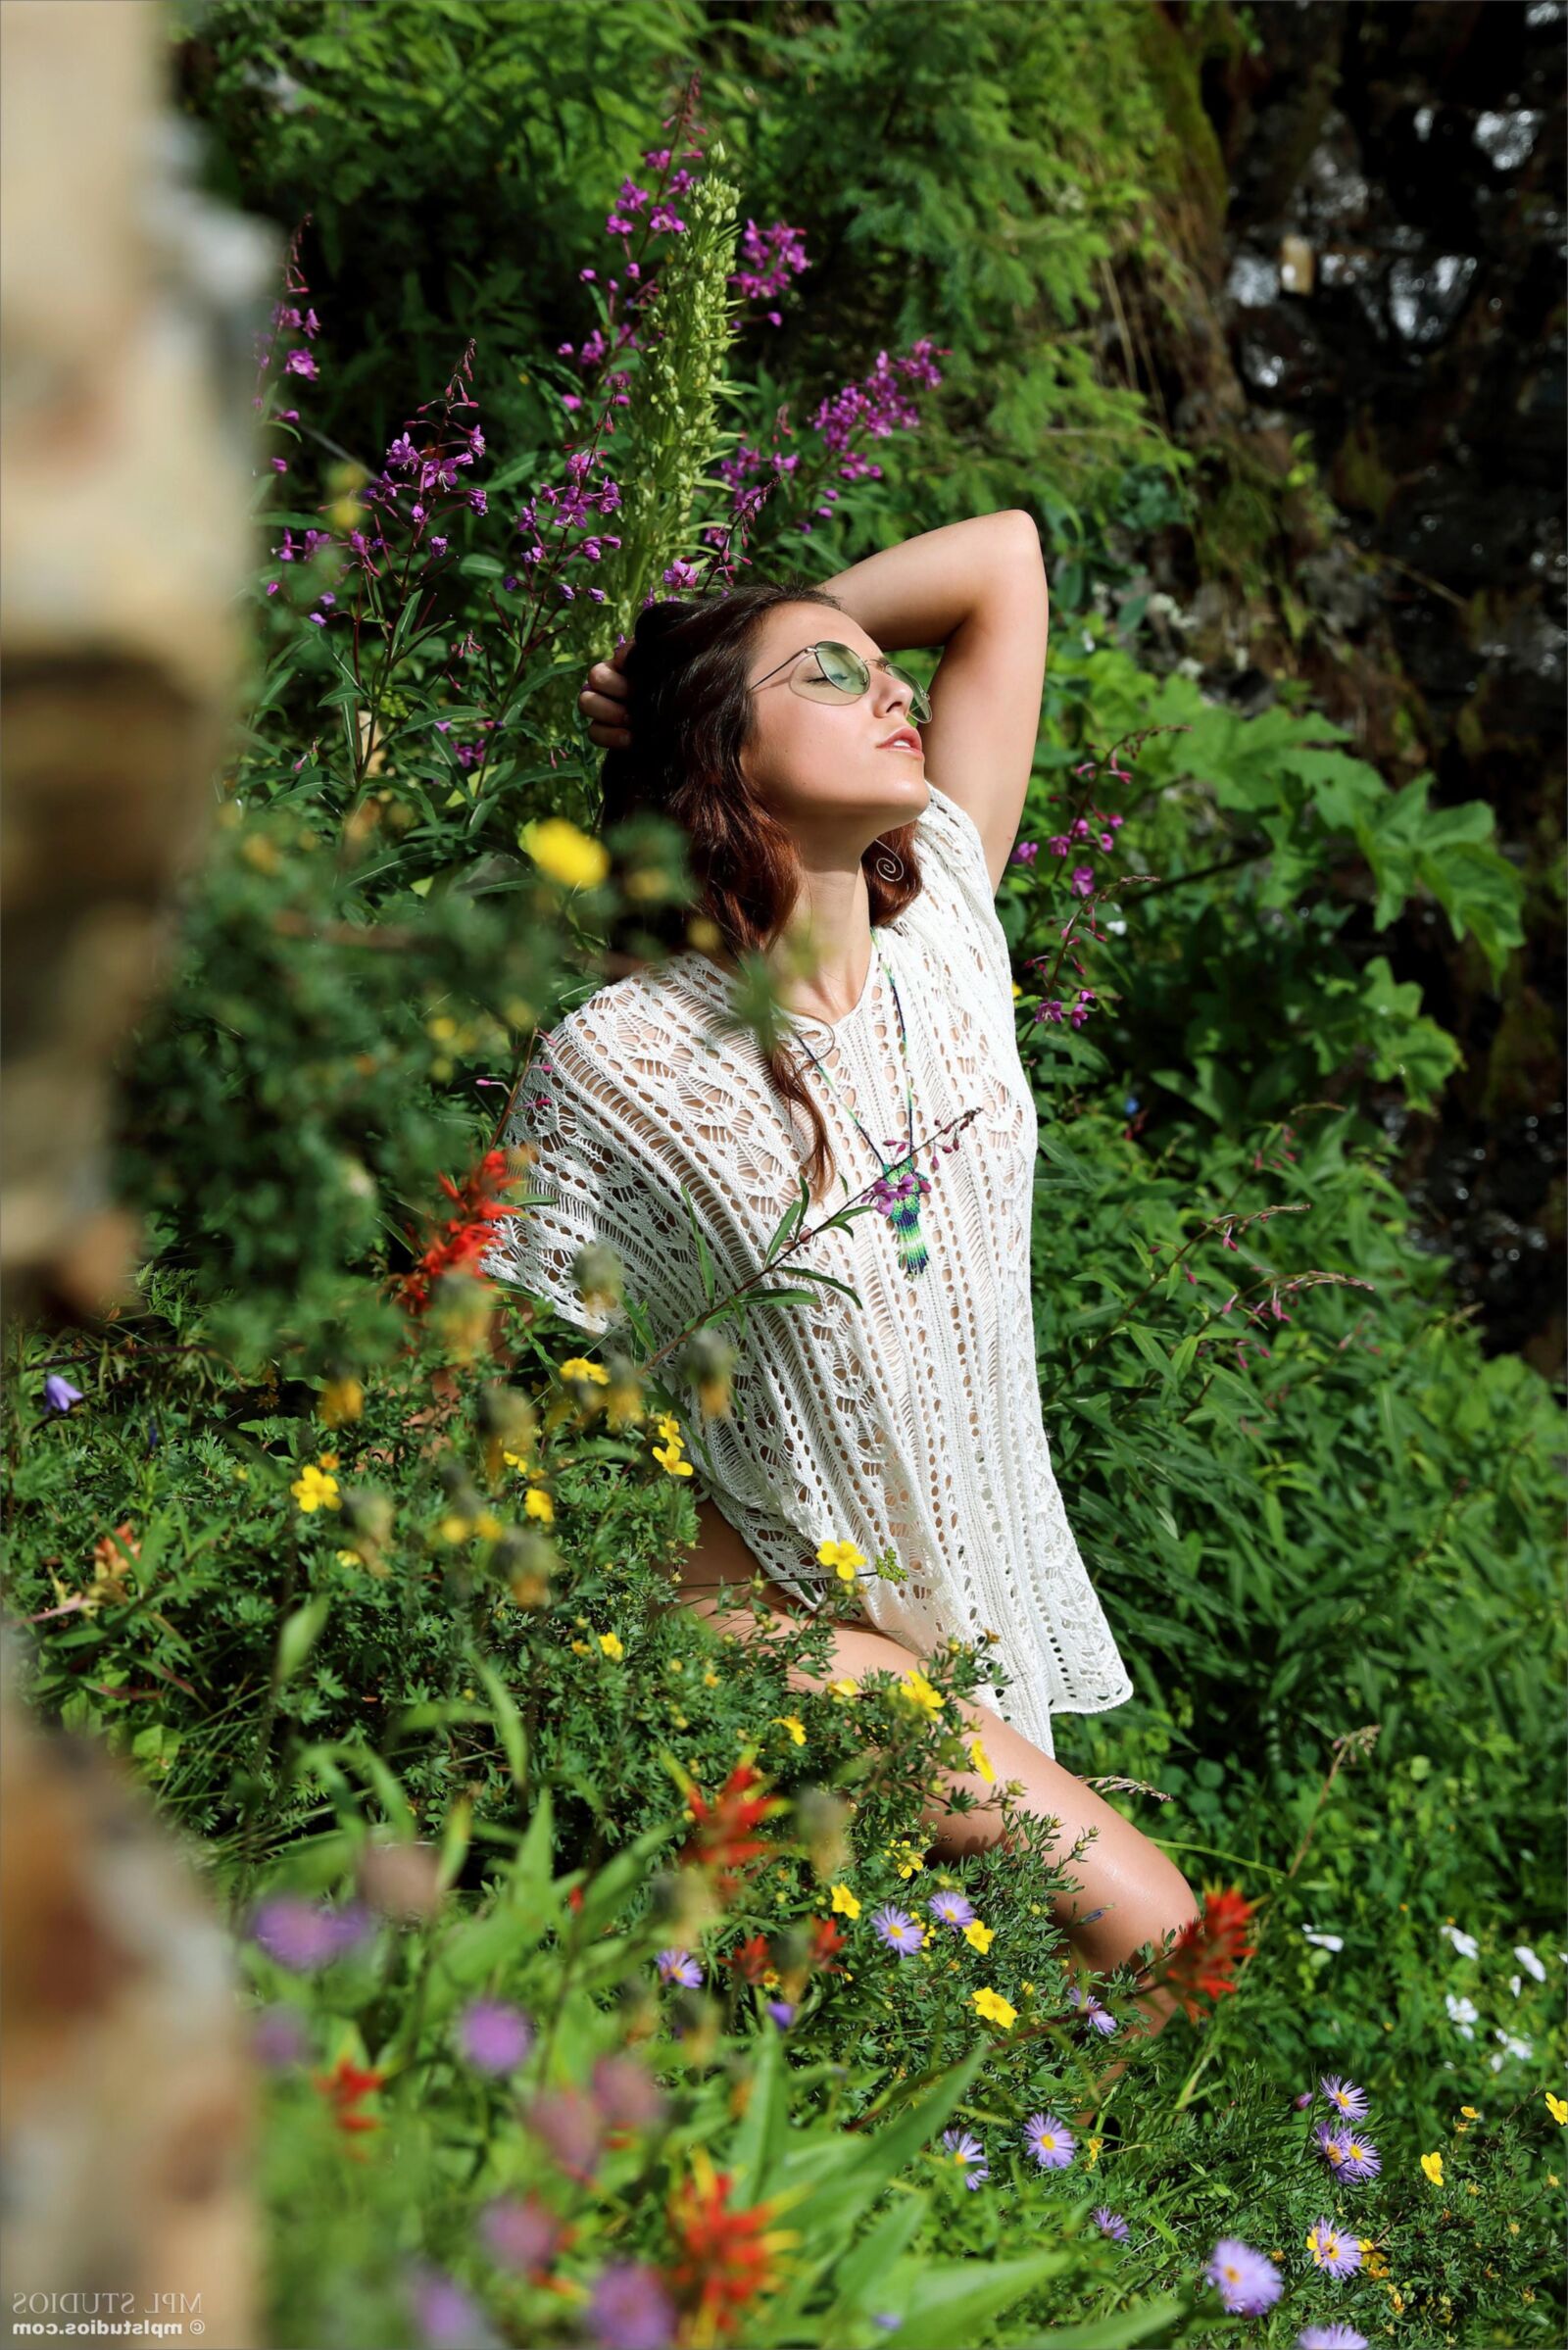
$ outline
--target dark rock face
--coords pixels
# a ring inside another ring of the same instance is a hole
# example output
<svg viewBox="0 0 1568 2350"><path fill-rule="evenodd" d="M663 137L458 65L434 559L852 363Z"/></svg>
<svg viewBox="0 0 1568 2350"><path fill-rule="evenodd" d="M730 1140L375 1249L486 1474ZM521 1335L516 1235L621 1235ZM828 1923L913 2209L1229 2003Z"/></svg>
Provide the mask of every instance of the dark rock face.
<svg viewBox="0 0 1568 2350"><path fill-rule="evenodd" d="M1305 434L1346 531L1299 562L1294 582L1326 636L1365 664L1354 703L1334 712L1356 725L1360 749L1397 782L1412 763L1434 770L1433 805L1484 798L1495 808L1499 848L1532 878L1527 939L1496 994L1481 958L1455 946L1441 913L1412 905L1391 945L1398 976L1420 980L1433 1014L1458 1035L1467 1057L1437 1119L1410 1120L1391 1095L1382 1113L1404 1149L1401 1179L1429 1248L1452 1254L1460 1294L1475 1305L1490 1350L1523 1349L1544 1374L1560 1375L1564 1358L1562 771L1568 600L1564 515L1565 0L1283 0L1251 12L1261 50L1211 50L1201 69L1201 95L1229 173L1225 278L1215 302L1254 434ZM1374 671L1396 672L1417 740L1399 747L1382 729ZM1164 13L1186 39L1197 29L1179 4Z"/></svg>

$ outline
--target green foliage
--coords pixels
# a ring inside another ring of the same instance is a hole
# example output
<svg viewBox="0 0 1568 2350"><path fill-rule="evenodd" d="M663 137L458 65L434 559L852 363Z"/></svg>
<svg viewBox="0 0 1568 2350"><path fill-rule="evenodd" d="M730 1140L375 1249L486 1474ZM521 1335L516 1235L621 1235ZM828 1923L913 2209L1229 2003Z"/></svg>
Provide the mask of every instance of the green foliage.
<svg viewBox="0 0 1568 2350"><path fill-rule="evenodd" d="M580 2341L606 2262L635 2261L680 2295L681 2198L727 2173L729 2206L785 2232L744 2322L748 2343L1199 2344L1228 2331L1200 2271L1221 2233L1272 2253L1288 2290L1253 2338L1283 2350L1305 2322L1353 2313L1369 2336L1511 2344L1550 2331L1550 2219L1563 2144L1541 2092L1562 2059L1549 1661L1561 1664L1558 1403L1524 1363L1488 1358L1395 1192L1365 1085L1393 1077L1430 1102L1456 1051L1382 955L1347 941L1349 874L1376 933L1424 891L1499 972L1518 938L1518 891L1482 808L1431 812L1422 776L1396 793L1293 699L1246 722L1058 617L1027 841L1000 895L1043 1136L1032 1250L1041 1375L1055 1472L1139 1692L1113 1715L1060 1718L1058 1750L1188 1871L1246 1892L1256 1945L1230 1996L1145 2037L1128 1966L1095 1986L1119 2028L1105 2049L1070 2005L1057 1910L1082 1859L1003 1788L961 1862L931 1855L926 1805L985 1659L956 1641L926 1660L935 1709L872 1675L853 1697L824 1687L825 1620L740 1640L672 1602L696 1523L662 1423L686 1397L525 1299L480 1290L464 1241L487 1202L526 1209L526 1170L484 1155L534 1037L598 974L597 945L628 904L684 895L679 845L656 832L540 852L532 825L589 798L592 750L566 704L580 667L723 507L713 464L783 398L808 405L909 336L946 336L953 363L928 430L811 535L818 562L1027 494L1088 593L1103 514L1140 528L1169 510L1170 474L1085 347L1101 257L1134 220L1161 120L1116 6L802 9L245 6L189 7L185 71L239 190L288 220L315 209L332 362L302 406L277 532L362 519L365 474L316 467L313 437L377 451L482 330L490 518L465 517L446 561L342 583L341 551L258 571L255 682L208 862L183 893L172 983L124 1054L120 1188L147 1216L141 1302L78 1336L15 1335L6 1585L36 1704L122 1752L200 1847L238 1928L278 1898L369 1906L339 1956L291 1966L240 1934L274 2049L266 2146L273 2338L368 2346L432 2339L428 2266L475 2303L445 2338ZM690 49L724 119L727 176L699 184L657 340L628 365L624 523L599 605L517 618L499 599L508 496L555 469L557 341L584 318L578 269L614 181L654 140L643 94ZM805 219L817 275L772 340L726 296L736 217ZM1367 2085L1384 2174L1354 2190L1330 2174L1294 2100L1326 2071ZM753 1768L772 1809L729 1884L693 1846L718 1791ZM492 2198L533 2196L570 2234L540 2282L475 2231ZM1047 843L1090 807L1127 864L1088 909ZM463 2053L476 1998L526 2010L532 2048L500 2075ZM1324 2213L1367 2236L1363 2271L1339 2284L1310 2272L1305 2231ZM1030 2161L1028 2116L1093 2114L1061 2173ZM643 2067L640 2116L610 2134L604 2059ZM936 1886L964 1892L992 1936L983 1950L929 1913ZM774 499L755 550L800 552L800 504ZM1081 967L1101 1006L1080 1028L1048 1016ZM872 1927L887 1902L926 1927L904 1958ZM944 2129L979 2139L991 2177L969 2193ZM661 1982L656 1954L679 1946L703 1972L695 1990ZM1101 451L1037 478L1045 436ZM305 97L260 104L256 74L293 75ZM345 607L316 629L306 612L336 579ZM1102 2197L1130 2227L1118 2245L1089 2216ZM591 2163L561 2148L595 2114Z"/></svg>

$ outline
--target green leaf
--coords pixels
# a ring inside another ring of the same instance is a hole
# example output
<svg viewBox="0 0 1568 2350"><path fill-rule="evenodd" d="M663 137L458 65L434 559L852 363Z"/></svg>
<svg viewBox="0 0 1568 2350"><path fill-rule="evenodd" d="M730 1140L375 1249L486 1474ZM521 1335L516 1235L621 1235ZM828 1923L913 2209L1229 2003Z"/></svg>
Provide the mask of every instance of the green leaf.
<svg viewBox="0 0 1568 2350"><path fill-rule="evenodd" d="M953 2345L976 2340L978 2329L1073 2261L1072 2251L1059 2247L1007 2261L972 2260L946 2267L921 2266L915 2285L916 2305L899 2326L897 2338L904 2350L953 2350Z"/></svg>
<svg viewBox="0 0 1568 2350"><path fill-rule="evenodd" d="M300 1605L285 1620L278 1635L275 1679L279 1687L291 1679L303 1664L325 1625L329 1609L329 1600L326 1594L317 1594Z"/></svg>

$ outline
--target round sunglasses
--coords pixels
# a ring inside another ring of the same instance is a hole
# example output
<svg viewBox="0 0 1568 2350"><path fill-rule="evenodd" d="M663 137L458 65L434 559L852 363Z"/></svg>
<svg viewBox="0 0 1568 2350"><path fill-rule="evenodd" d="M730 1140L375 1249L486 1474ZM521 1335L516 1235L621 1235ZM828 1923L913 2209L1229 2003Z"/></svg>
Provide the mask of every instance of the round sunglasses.
<svg viewBox="0 0 1568 2350"><path fill-rule="evenodd" d="M871 666L855 648L836 641L825 640L798 650L747 690L758 690L807 654L813 656L816 668L791 668L788 680L791 690L809 700L843 706L861 699L871 684ZM919 725L931 717L931 702L926 688L908 672L880 655L876 664L899 682L911 688L910 718Z"/></svg>

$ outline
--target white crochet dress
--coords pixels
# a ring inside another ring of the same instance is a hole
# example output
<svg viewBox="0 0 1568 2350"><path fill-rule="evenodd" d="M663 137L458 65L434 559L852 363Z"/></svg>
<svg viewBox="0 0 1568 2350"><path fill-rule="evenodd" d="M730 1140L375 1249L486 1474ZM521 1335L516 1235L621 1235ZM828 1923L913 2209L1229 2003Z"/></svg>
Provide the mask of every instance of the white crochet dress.
<svg viewBox="0 0 1568 2350"><path fill-rule="evenodd" d="M1052 1466L1037 1381L1029 1262L1038 1118L1017 1049L1010 961L977 827L958 805L934 786L915 837L924 886L902 915L873 934L896 979L907 1031L917 1144L974 1103L981 1106L952 1149L919 1150L928 1267L912 1281L900 1264L893 1229L874 1209L796 1249L765 1282L784 1287L797 1264L835 1274L861 1301L817 1285L810 1303L757 1308L746 1331L718 1326L739 1346L732 1418L703 1415L686 1389L695 1496L709 1495L771 1576L803 1605L816 1606L823 1583L815 1552L824 1540L853 1542L869 1561L891 1544L907 1582L861 1581L869 1622L927 1656L949 1637L999 1636L989 1654L1008 1678L997 1710L1049 1755L1054 1712L1096 1712L1125 1701L1133 1688L1071 1534ZM680 1185L690 1192L723 1295L763 1263L770 1238L798 1191L810 1133L774 1096L753 1036L709 1033L733 1004L734 982L693 949L600 989L542 1039L502 1139L537 1148L526 1191L549 1199L502 1222L482 1270L519 1286L594 1337L624 1330L623 1312L584 1306L568 1268L586 1243L611 1243L660 1344L703 1311L704 1290ZM791 1014L877 1143L908 1132L896 1008L874 952L859 1004L836 1024ZM806 1081L824 1112L841 1182L804 1217L809 1228L879 1175L868 1147L808 1061Z"/></svg>

